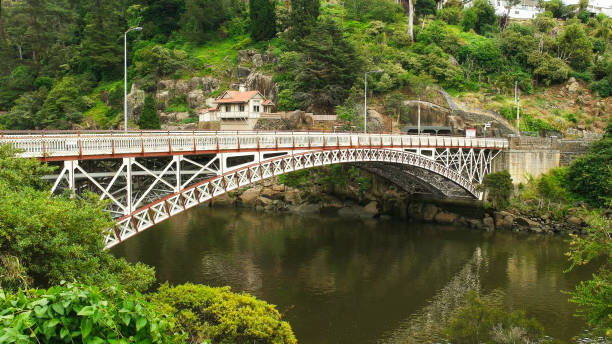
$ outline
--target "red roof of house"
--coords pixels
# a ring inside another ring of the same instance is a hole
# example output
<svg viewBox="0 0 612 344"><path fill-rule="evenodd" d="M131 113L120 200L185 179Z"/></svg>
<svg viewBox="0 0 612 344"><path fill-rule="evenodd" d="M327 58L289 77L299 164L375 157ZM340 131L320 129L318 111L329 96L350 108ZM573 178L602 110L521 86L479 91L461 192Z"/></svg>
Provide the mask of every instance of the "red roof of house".
<svg viewBox="0 0 612 344"><path fill-rule="evenodd" d="M274 105L274 103L270 100L266 100L261 104L265 106L266 105Z"/></svg>
<svg viewBox="0 0 612 344"><path fill-rule="evenodd" d="M218 109L214 107L210 107L212 108L209 108L201 110L201 113L205 113L210 112L218 111Z"/></svg>
<svg viewBox="0 0 612 344"><path fill-rule="evenodd" d="M214 102L219 104L230 103L246 103L252 98L260 92L256 91L248 91L244 92L234 91L227 91L223 94L225 95L226 94L230 96L227 98L219 98Z"/></svg>

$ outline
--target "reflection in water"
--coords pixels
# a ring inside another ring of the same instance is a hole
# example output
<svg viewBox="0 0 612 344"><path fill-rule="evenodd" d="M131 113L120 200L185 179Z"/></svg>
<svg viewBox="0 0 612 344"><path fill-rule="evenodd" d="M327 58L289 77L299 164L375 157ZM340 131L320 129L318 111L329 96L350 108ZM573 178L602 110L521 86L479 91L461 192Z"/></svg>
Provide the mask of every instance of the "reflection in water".
<svg viewBox="0 0 612 344"><path fill-rule="evenodd" d="M446 324L451 314L462 306L464 297L467 292L471 290L479 291L481 286L480 279L480 272L486 260L483 256L481 248L477 246L472 257L458 273L451 279L447 285L443 288L431 299L430 303L417 313L411 316L396 329L385 335L378 341L381 343L423 343L440 342L443 338L438 337L442 329L442 324Z"/></svg>
<svg viewBox="0 0 612 344"><path fill-rule="evenodd" d="M277 306L291 324L302 344L398 342L421 323L429 326L455 302L453 291L478 286L485 292L501 288L507 295L506 303L515 309L523 309L543 323L549 335L565 340L579 333L584 324L572 316L574 310L560 290L570 290L577 280L589 278L589 271L562 274L567 265L563 252L567 247L562 238L508 233L484 233L446 226L415 224L393 221L360 221L318 216L312 217L278 214L264 214L246 210L199 208L186 212L112 249L116 255L155 266L159 281L204 283L215 286L229 285L235 290L248 292ZM421 334L414 332L412 338L427 335L425 329Z"/></svg>

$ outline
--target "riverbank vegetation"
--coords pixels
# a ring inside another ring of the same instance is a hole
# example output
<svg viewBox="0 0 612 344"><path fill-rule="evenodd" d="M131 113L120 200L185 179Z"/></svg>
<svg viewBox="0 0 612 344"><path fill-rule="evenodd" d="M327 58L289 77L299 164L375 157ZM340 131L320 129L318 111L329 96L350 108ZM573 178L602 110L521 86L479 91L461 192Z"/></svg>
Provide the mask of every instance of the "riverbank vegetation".
<svg viewBox="0 0 612 344"><path fill-rule="evenodd" d="M612 121L607 127L602 139L592 144L588 153L572 162L568 167L554 169L536 178L531 178L526 185L519 185L518 193L511 198L507 184L498 180L510 180L509 174L502 172L488 175L485 184L490 190L489 194L495 207L533 216L545 217L557 221L566 221L569 217L572 221L585 224L585 231L581 235L573 234L567 255L571 264L569 271L587 264L600 265L592 280L581 282L571 293L570 301L579 305L579 314L587 320L597 333L612 337L612 256Z"/></svg>
<svg viewBox="0 0 612 344"><path fill-rule="evenodd" d="M149 93L155 92L159 79L188 79L193 76L211 76L220 80L224 89L234 82L238 50L251 49L276 55L278 64L248 67L272 76L278 86L278 110L300 109L322 113L340 113L349 126L362 126L363 71L382 71L368 76L373 106L400 126L413 122L412 111L400 100L420 97L434 101L427 86L438 84L454 95L514 119L512 93L515 80L524 96L524 110L519 129L532 132L561 131L574 127L602 130L610 113L606 108L612 88L612 20L604 15L590 16L584 6L549 7L533 21L511 21L498 17L488 1L478 0L465 9L459 1L449 1L438 10L434 1L416 1L412 30L408 28L408 10L390 0L340 2L331 0L292 1L290 10L285 1L251 1L248 6L241 0L183 0L154 2L142 0L107 3L86 0L74 2L35 1L3 1L0 29L0 112L0 125L6 129L118 128L123 107L121 76L123 29L140 25L145 29L128 33L129 78L141 89ZM579 83L571 95L559 96L561 85L572 77Z"/></svg>
<svg viewBox="0 0 612 344"><path fill-rule="evenodd" d="M141 263L132 264L104 250L103 231L114 223L104 208L106 204L93 195L80 199L67 194L55 196L49 192L49 186L40 178L53 170L46 165L41 165L38 161L14 157L15 151L4 145L0 150L0 343L46 343L69 342L98 343L182 343L195 338L198 343L210 341L217 343L252 342L274 344L290 344L296 342L289 324L283 321L275 307L246 294L236 294L225 288L213 288L195 285L170 287L166 285L157 291L151 288L156 277L154 269Z"/></svg>

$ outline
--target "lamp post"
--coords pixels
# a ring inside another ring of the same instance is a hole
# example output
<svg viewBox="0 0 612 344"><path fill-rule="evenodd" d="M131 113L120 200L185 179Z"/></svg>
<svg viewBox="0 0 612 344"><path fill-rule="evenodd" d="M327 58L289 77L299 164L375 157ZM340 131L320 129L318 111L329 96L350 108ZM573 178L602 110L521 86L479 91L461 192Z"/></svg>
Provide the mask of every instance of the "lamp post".
<svg viewBox="0 0 612 344"><path fill-rule="evenodd" d="M380 70L373 70L375 71L371 71L365 72L364 89L364 133L367 133L367 78L369 73L381 73L384 71Z"/></svg>
<svg viewBox="0 0 612 344"><path fill-rule="evenodd" d="M142 30L142 27L134 27L127 30L124 34L124 131L127 131L128 127L127 124L127 114L128 110L127 97L127 33L128 33L135 30L139 31Z"/></svg>

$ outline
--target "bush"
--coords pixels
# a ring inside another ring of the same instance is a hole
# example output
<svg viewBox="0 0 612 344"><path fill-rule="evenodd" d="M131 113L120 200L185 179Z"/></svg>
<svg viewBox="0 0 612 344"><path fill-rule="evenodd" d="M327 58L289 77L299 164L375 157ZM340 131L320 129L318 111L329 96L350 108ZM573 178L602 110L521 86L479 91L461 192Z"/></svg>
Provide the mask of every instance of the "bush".
<svg viewBox="0 0 612 344"><path fill-rule="evenodd" d="M101 285L121 283L127 290L146 290L154 280L154 270L142 264L131 265L124 260L113 257L109 252L104 250L103 231L114 223L95 197L71 198L69 194L62 196L52 196L40 177L50 174L52 170L36 161L13 157L15 152L3 146L0 151L0 257L18 257L23 273L23 280L28 282L27 286L46 287L64 280L73 280L83 283ZM3 274L0 274L0 285L7 289Z"/></svg>
<svg viewBox="0 0 612 344"><path fill-rule="evenodd" d="M217 288L201 285L186 284L173 287L162 285L158 291L150 296L150 301L160 313L173 315L176 327L189 335L189 342L203 343L208 340L214 343L227 343L293 344L297 342L289 324L281 320L281 316L274 306L247 294L240 294L232 293L229 287Z"/></svg>
<svg viewBox="0 0 612 344"><path fill-rule="evenodd" d="M172 343L175 337L167 334L168 322L155 313L139 296L132 296L120 290L112 289L101 290L95 287L69 284L53 287L47 290L38 290L20 291L15 294L8 293L0 289L0 343L125 343L129 342L146 343Z"/></svg>
<svg viewBox="0 0 612 344"><path fill-rule="evenodd" d="M604 138L592 144L590 148L589 153L573 161L569 168L567 177L569 189L579 198L596 207L612 206L612 125L609 124Z"/></svg>
<svg viewBox="0 0 612 344"><path fill-rule="evenodd" d="M486 39L478 39L471 43L460 46L457 50L456 55L460 62L464 63L469 60L474 63L474 65L488 73L496 71L500 69L502 64L501 57L501 50L494 40Z"/></svg>
<svg viewBox="0 0 612 344"><path fill-rule="evenodd" d="M445 22L450 25L456 25L462 22L462 13L460 8L456 7L447 7L441 9L437 11L436 16L436 18Z"/></svg>
<svg viewBox="0 0 612 344"><path fill-rule="evenodd" d="M464 10L462 25L464 32L473 29L478 33L483 35L487 32L491 31L491 26L497 26L497 17L495 13L495 9L488 0L474 0L472 6Z"/></svg>
<svg viewBox="0 0 612 344"><path fill-rule="evenodd" d="M483 181L483 185L489 192L488 198L492 201L493 206L497 209L502 209L506 208L509 204L509 200L512 193L513 188L512 179L508 171L504 169L504 171L492 173L486 175Z"/></svg>
<svg viewBox="0 0 612 344"><path fill-rule="evenodd" d="M350 18L362 21L371 20L378 20L386 22L393 22L402 15L403 11L402 7L392 0L352 0L346 4L347 17Z"/></svg>
<svg viewBox="0 0 612 344"><path fill-rule="evenodd" d="M599 81L592 83L590 87L593 93L597 93L600 97L605 98L611 96L612 96L612 85L607 79L603 79Z"/></svg>
<svg viewBox="0 0 612 344"><path fill-rule="evenodd" d="M528 58L528 62L534 69L534 76L540 81L547 85L554 83L558 83L566 81L571 70L567 64L561 59L553 57L546 53L540 53L536 51L530 54Z"/></svg>

